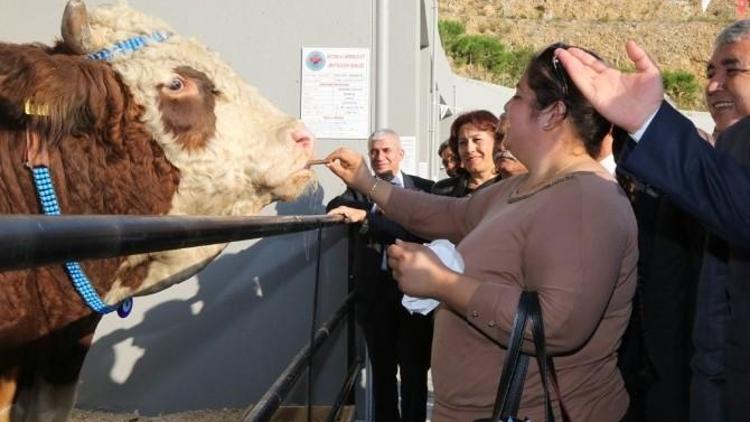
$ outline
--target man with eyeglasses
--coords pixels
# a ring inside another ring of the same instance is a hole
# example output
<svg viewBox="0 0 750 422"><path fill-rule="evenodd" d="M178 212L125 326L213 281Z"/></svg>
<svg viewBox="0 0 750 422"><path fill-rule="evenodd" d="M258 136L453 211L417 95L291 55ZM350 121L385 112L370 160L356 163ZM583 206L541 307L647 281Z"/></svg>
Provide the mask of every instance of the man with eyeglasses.
<svg viewBox="0 0 750 422"><path fill-rule="evenodd" d="M659 71L644 51L632 41L627 44L628 55L636 66L635 74L624 74L579 51L559 51L558 55L576 84L602 114L631 134L637 143L622 164L629 172L666 193L679 205L704 221L712 233L705 250L694 339L698 348L693 364L694 370L691 419L695 421L745 421L750 413L750 118L746 118L750 108L750 21L741 21L728 26L717 38L714 51L708 67L709 84L706 89L707 103L719 130L728 127L719 137L716 150L707 145L690 122L662 100L663 88Z"/></svg>

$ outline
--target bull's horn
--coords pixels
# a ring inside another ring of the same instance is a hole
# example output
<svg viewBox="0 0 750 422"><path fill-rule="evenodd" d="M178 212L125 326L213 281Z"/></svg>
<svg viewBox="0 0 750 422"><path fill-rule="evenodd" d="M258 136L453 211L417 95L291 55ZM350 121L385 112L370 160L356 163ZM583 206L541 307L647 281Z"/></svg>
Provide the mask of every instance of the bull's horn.
<svg viewBox="0 0 750 422"><path fill-rule="evenodd" d="M91 42L91 33L87 18L87 13L85 4L80 0L69 0L64 11L61 27L61 32L64 44L78 54L83 54L87 53L86 46L90 46Z"/></svg>

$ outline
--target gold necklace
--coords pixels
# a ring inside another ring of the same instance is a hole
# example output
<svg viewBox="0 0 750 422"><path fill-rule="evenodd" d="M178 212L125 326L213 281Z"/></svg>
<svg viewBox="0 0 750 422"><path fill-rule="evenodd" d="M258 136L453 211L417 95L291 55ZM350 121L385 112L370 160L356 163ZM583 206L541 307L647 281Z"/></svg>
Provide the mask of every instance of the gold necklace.
<svg viewBox="0 0 750 422"><path fill-rule="evenodd" d="M536 188L540 186L545 185L550 181L553 181L561 175L571 172L573 168L579 167L583 168L588 163L584 162L579 162L577 161L570 164L566 165L561 168L557 170L550 176L543 176L540 180L529 187L526 191L528 192L536 190ZM531 173L529 173L529 177L526 178L521 184L526 181L530 179ZM520 190L520 183L517 189Z"/></svg>
<svg viewBox="0 0 750 422"><path fill-rule="evenodd" d="M556 171L550 177L544 177L541 181L534 184L524 193L520 193L521 186L528 178L522 180L510 194L508 200L509 203L518 201L529 197L540 191L548 188L564 181L569 180L577 173L595 173L598 171L589 167L587 162L577 162L568 165Z"/></svg>
<svg viewBox="0 0 750 422"><path fill-rule="evenodd" d="M561 175L560 177L545 181L543 184L538 183L534 185L532 189L523 194L519 193L520 184L512 191L508 197L507 202L512 203L525 199L532 196L541 191L560 183L571 179L578 173L594 173L594 171L586 170L576 170Z"/></svg>

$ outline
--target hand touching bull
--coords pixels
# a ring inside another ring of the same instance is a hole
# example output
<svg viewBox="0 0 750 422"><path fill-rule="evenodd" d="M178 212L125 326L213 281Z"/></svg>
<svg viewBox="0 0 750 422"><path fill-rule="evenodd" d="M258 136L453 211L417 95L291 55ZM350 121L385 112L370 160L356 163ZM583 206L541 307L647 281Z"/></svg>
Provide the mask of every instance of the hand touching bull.
<svg viewBox="0 0 750 422"><path fill-rule="evenodd" d="M326 166L348 186L368 196L381 208L390 196L392 185L377 178L370 173L361 155L347 148L338 148L326 157Z"/></svg>
<svg viewBox="0 0 750 422"><path fill-rule="evenodd" d="M325 158L326 166L349 187L367 195L381 207L390 195L392 187L391 183L379 183L379 179L370 174L361 155L347 148L338 148ZM409 285L401 285L401 276L406 275L431 273L442 265L433 252L426 247L415 243L409 243L398 240L396 244L389 247L388 252L390 266L393 270L394 278L399 281L401 289L407 293L425 297L433 295L433 289L425 285L421 278L415 282L415 289L409 289ZM348 213L359 211L346 207L338 207L329 212L342 215L348 220L358 222L357 215ZM445 271L449 271L443 266Z"/></svg>
<svg viewBox="0 0 750 422"><path fill-rule="evenodd" d="M388 248L388 261L394 277L398 281L400 289L405 293L413 296L434 298L446 304L458 312L465 312L469 300L480 282L448 269L431 249L421 244L398 241ZM383 182L371 175L361 155L347 148L338 148L326 158L328 168L350 187L369 196L380 207L384 209L394 188L390 183Z"/></svg>

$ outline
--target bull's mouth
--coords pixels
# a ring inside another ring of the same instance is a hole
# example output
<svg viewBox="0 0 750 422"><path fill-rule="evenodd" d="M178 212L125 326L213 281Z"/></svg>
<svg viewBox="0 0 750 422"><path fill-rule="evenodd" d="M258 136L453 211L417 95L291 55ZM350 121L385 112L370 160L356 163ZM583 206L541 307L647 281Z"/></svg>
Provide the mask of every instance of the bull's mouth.
<svg viewBox="0 0 750 422"><path fill-rule="evenodd" d="M307 167L304 167L293 172L289 177L289 179L306 176L312 179L313 177L314 172Z"/></svg>
<svg viewBox="0 0 750 422"><path fill-rule="evenodd" d="M303 168L295 171L286 178L283 183L273 189L272 193L275 198L282 201L291 201L296 199L303 194L303 193L315 178L313 172L306 168Z"/></svg>
<svg viewBox="0 0 750 422"><path fill-rule="evenodd" d="M273 168L266 173L265 184L272 194L275 199L285 201L293 200L300 196L308 185L315 179L314 172L308 168L307 163L310 157L306 154L301 154L294 162L286 172L278 168Z"/></svg>

